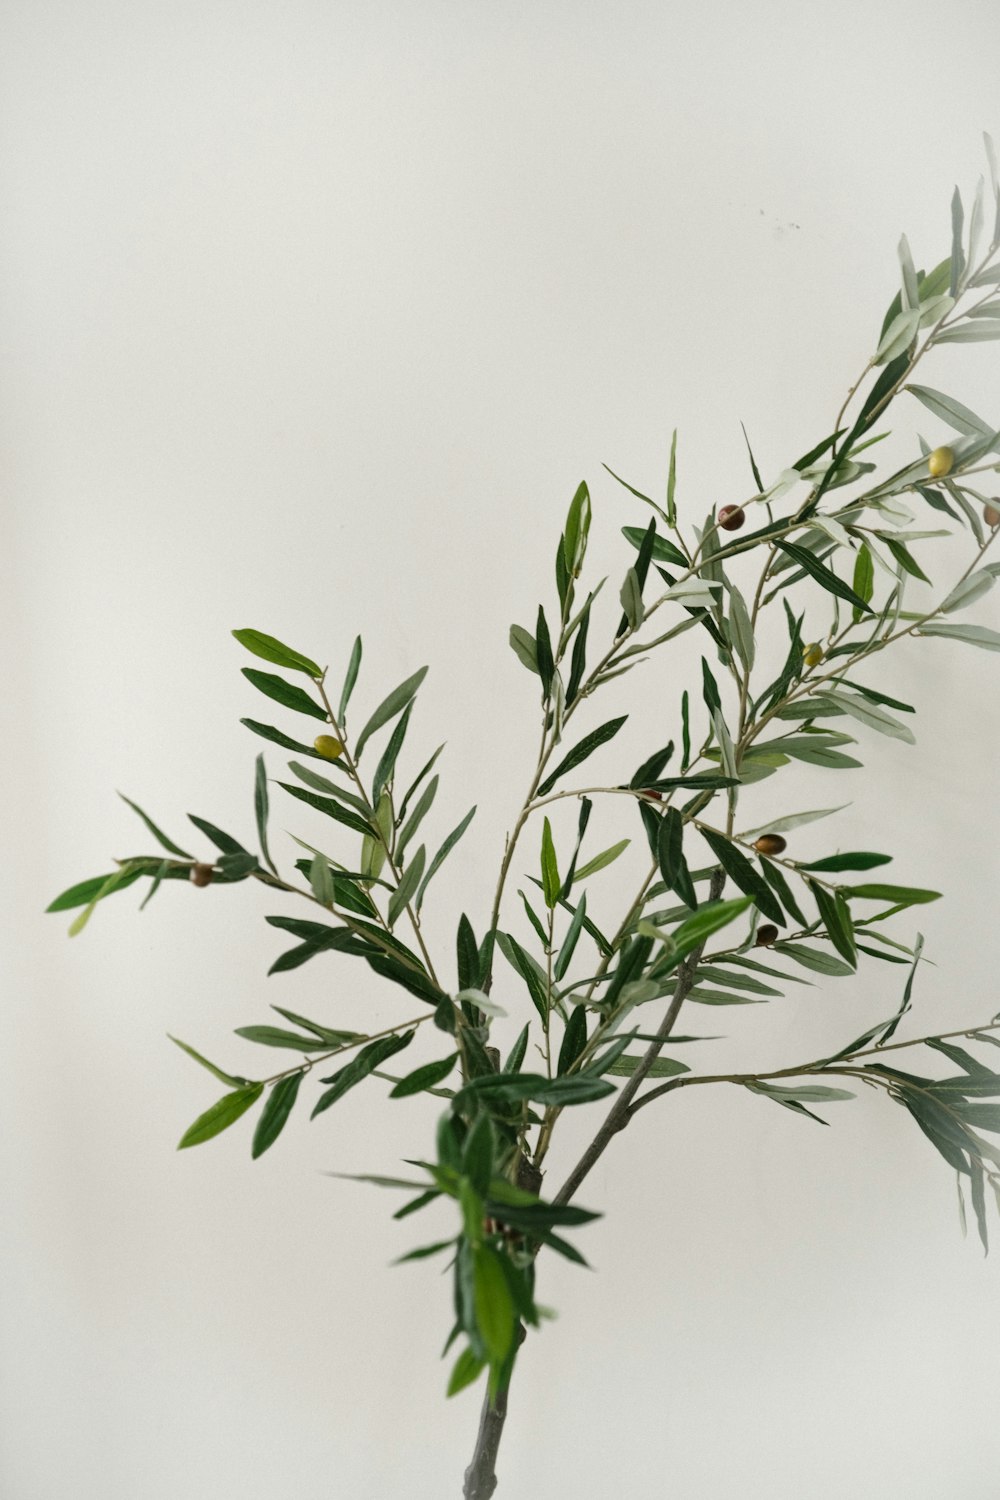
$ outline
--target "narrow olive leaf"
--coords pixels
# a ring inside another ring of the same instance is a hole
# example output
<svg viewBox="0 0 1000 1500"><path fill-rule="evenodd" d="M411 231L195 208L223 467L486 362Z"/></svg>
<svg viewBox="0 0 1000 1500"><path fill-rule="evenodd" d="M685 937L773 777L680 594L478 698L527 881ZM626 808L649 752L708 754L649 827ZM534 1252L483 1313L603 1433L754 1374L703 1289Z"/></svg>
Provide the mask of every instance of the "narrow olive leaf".
<svg viewBox="0 0 1000 1500"><path fill-rule="evenodd" d="M956 185L954 190L951 207L952 219L952 248L950 262L949 294L953 297L957 296L962 282L962 277L965 267L965 260L963 246L963 230L964 212L960 193Z"/></svg>
<svg viewBox="0 0 1000 1500"><path fill-rule="evenodd" d="M675 1059L660 1056L654 1060L646 1076L653 1079L670 1077L690 1072L690 1068L685 1064ZM631 1076L643 1061L643 1055L625 1053L601 1069L605 1072L617 1076Z"/></svg>
<svg viewBox="0 0 1000 1500"><path fill-rule="evenodd" d="M620 591L620 598L628 628L634 631L640 627L645 617L645 609L643 604L641 588L635 568L629 568ZM619 630L618 635L622 635L625 630Z"/></svg>
<svg viewBox="0 0 1000 1500"><path fill-rule="evenodd" d="M576 491L570 505L563 537L564 559L567 570L572 576L578 576L584 560L591 519L591 504L588 487L585 482L581 482Z"/></svg>
<svg viewBox="0 0 1000 1500"><path fill-rule="evenodd" d="M806 882L809 887L817 906L823 925L835 948L848 963L855 967L857 961L854 935L849 913L843 900L838 902L835 897L822 886L807 877Z"/></svg>
<svg viewBox="0 0 1000 1500"><path fill-rule="evenodd" d="M259 1098L265 1086L261 1083L255 1083L225 1095L195 1120L181 1138L177 1149L183 1149L200 1144L214 1137L236 1122Z"/></svg>
<svg viewBox="0 0 1000 1500"><path fill-rule="evenodd" d="M662 749L657 751L642 763L629 782L629 789L642 789L659 777L673 755L675 742L671 741Z"/></svg>
<svg viewBox="0 0 1000 1500"><path fill-rule="evenodd" d="M911 309L917 307L920 300L916 270L906 235L902 235L897 248L901 267L902 287L902 304L904 308Z"/></svg>
<svg viewBox="0 0 1000 1500"><path fill-rule="evenodd" d="M539 605L536 625L535 647L538 673L542 681L543 697L547 698L550 694L555 667L551 643L551 638L543 606Z"/></svg>
<svg viewBox="0 0 1000 1500"><path fill-rule="evenodd" d="M580 900L573 914L570 925L558 953L554 969L554 975L557 981L561 981L566 974L586 919L586 893L581 893Z"/></svg>
<svg viewBox="0 0 1000 1500"><path fill-rule="evenodd" d="M894 718L883 709L862 698L839 691L829 691L829 699L853 718L878 732L908 744L915 744L915 736L909 728Z"/></svg>
<svg viewBox="0 0 1000 1500"><path fill-rule="evenodd" d="M844 804L834 808L807 811L778 818L758 827L741 832L737 837L743 842L750 842L762 833L785 833L834 814L844 809L850 804Z"/></svg>
<svg viewBox="0 0 1000 1500"><path fill-rule="evenodd" d="M666 501L667 505L667 524L673 528L676 524L676 505L675 501L676 483L676 462L677 430L675 427L672 436L669 463ZM751 452L751 464L754 469L759 490L762 487Z"/></svg>
<svg viewBox="0 0 1000 1500"><path fill-rule="evenodd" d="M899 313L888 326L877 348L873 361L874 365L885 365L905 352L917 334L921 315L919 308L911 308Z"/></svg>
<svg viewBox="0 0 1000 1500"><path fill-rule="evenodd" d="M188 1044L173 1036L168 1034L170 1040L195 1061L211 1073L222 1082L234 1089L239 1089L253 1086L253 1081L237 1075L232 1075L217 1067Z"/></svg>
<svg viewBox="0 0 1000 1500"><path fill-rule="evenodd" d="M885 705L907 713L915 713L914 706L867 686L841 679L839 686L844 687L849 687L873 702Z"/></svg>
<svg viewBox="0 0 1000 1500"><path fill-rule="evenodd" d="M388 927L392 927L414 897L423 876L426 860L426 850L424 845L420 845L402 873L398 884L389 899L387 915Z"/></svg>
<svg viewBox="0 0 1000 1500"><path fill-rule="evenodd" d="M329 906L333 903L335 895L335 889L332 869L328 861L323 855L317 854L310 863L309 870L310 886L314 895L319 902L325 906Z"/></svg>
<svg viewBox="0 0 1000 1500"><path fill-rule="evenodd" d="M990 424L953 398L930 388L915 384L908 384L903 388L913 395L933 413L958 431L968 435L984 437L992 433L993 429Z"/></svg>
<svg viewBox="0 0 1000 1500"><path fill-rule="evenodd" d="M144 910L146 906L156 893L162 881L168 874L170 867L168 861L164 860L160 864L157 869L152 880L150 887L139 908L140 912Z"/></svg>
<svg viewBox="0 0 1000 1500"><path fill-rule="evenodd" d="M338 708L338 725L343 726L347 707L356 682L363 654L362 639L359 635L354 642L345 677Z"/></svg>
<svg viewBox="0 0 1000 1500"><path fill-rule="evenodd" d="M233 853L244 854L248 852L231 836L217 828L206 820L188 813L189 820L224 853Z"/></svg>
<svg viewBox="0 0 1000 1500"><path fill-rule="evenodd" d="M304 690L276 675L244 667L241 673L266 696L290 709L325 721L326 716L325 710L311 698Z"/></svg>
<svg viewBox="0 0 1000 1500"><path fill-rule="evenodd" d="M832 594L845 600L864 613L872 613L868 603L851 588L840 580L835 574L803 547L783 540L775 540L775 546L794 560L803 571L811 576L825 589Z"/></svg>
<svg viewBox="0 0 1000 1500"><path fill-rule="evenodd" d="M591 593L581 613L572 652L570 676L566 691L566 701L569 706L575 702L586 670L586 649L591 607L595 594Z"/></svg>
<svg viewBox="0 0 1000 1500"><path fill-rule="evenodd" d="M329 1050L329 1042L310 1035L300 1035L287 1029L264 1025L253 1025L235 1029L235 1034L255 1044L303 1052Z"/></svg>
<svg viewBox="0 0 1000 1500"><path fill-rule="evenodd" d="M254 799L256 823L261 852L265 862L276 875L277 870L269 851L267 840L267 826L269 807L266 770L263 753L256 756L255 771L255 790Z"/></svg>
<svg viewBox="0 0 1000 1500"><path fill-rule="evenodd" d="M940 899L941 893L929 890L885 884L872 883L841 888L844 896L850 898L885 901L906 906L925 903Z"/></svg>
<svg viewBox="0 0 1000 1500"><path fill-rule="evenodd" d="M903 542L880 531L879 535L903 571L927 583L931 582Z"/></svg>
<svg viewBox="0 0 1000 1500"><path fill-rule="evenodd" d="M362 1049L346 1066L330 1077L321 1081L330 1085L320 1097L313 1109L311 1119L329 1108L349 1090L368 1076L391 1056L408 1046L416 1033L412 1030L395 1034L372 1042Z"/></svg>
<svg viewBox="0 0 1000 1500"><path fill-rule="evenodd" d="M114 880L115 872L90 878L78 883L64 891L45 908L46 913L54 913L92 904L101 892L109 894L116 889L123 889L139 878L143 871L135 868L126 872L121 872L119 879Z"/></svg>
<svg viewBox="0 0 1000 1500"><path fill-rule="evenodd" d="M324 761L328 766L330 761L311 746L293 739L274 727L254 721L248 718L242 718L239 722L256 734L286 749Z"/></svg>
<svg viewBox="0 0 1000 1500"><path fill-rule="evenodd" d="M771 887L790 916L804 927L808 924L780 867L759 855L759 861L765 879Z"/></svg>
<svg viewBox="0 0 1000 1500"><path fill-rule="evenodd" d="M749 612L745 599L737 587L730 583L729 593L730 597L729 622L730 636L746 671L750 671L754 665L755 655L754 635Z"/></svg>
<svg viewBox="0 0 1000 1500"><path fill-rule="evenodd" d="M476 1354L468 1344L460 1353L451 1371L446 1389L446 1397L450 1398L474 1383L486 1367L487 1361Z"/></svg>
<svg viewBox="0 0 1000 1500"><path fill-rule="evenodd" d="M379 761L373 781L372 801L377 802L382 791L393 782L396 763L404 741L413 705L411 701L402 714L394 728L384 751Z"/></svg>
<svg viewBox="0 0 1000 1500"><path fill-rule="evenodd" d="M334 1047L350 1042L362 1040L362 1034L357 1032L331 1029L280 1006L272 1005L272 1009L294 1024Z"/></svg>
<svg viewBox="0 0 1000 1500"><path fill-rule="evenodd" d="M419 911L422 906L427 887L434 875L467 829L478 809L474 805L457 826L446 838L431 862L416 895L415 907Z"/></svg>
<svg viewBox="0 0 1000 1500"><path fill-rule="evenodd" d="M297 777L313 790L336 797L367 818L370 804L346 788L342 783L333 781L308 767L294 761L289 761L289 768Z"/></svg>
<svg viewBox="0 0 1000 1500"><path fill-rule="evenodd" d="M938 607L940 612L947 613L970 606L989 591L995 583L995 576L991 571L984 569L973 573L953 590Z"/></svg>
<svg viewBox="0 0 1000 1500"><path fill-rule="evenodd" d="M509 637L509 644L524 666L537 675L539 671L537 650L534 636L522 626L515 624L510 626Z"/></svg>
<svg viewBox="0 0 1000 1500"><path fill-rule="evenodd" d="M617 859L629 845L632 840L624 839L603 851L575 871L574 884L605 868Z"/></svg>
<svg viewBox="0 0 1000 1500"><path fill-rule="evenodd" d="M826 975L839 977L854 974L857 966L845 962L831 954L798 942L785 941L774 947L775 954L786 955L810 970Z"/></svg>
<svg viewBox="0 0 1000 1500"><path fill-rule="evenodd" d="M314 679L323 677L322 669L309 658L295 651L269 635L252 629L232 630L233 637L249 651L259 657L286 668L303 672Z"/></svg>
<svg viewBox="0 0 1000 1500"><path fill-rule="evenodd" d="M892 856L859 851L829 856L819 860L798 865L797 869L815 872L836 872L865 870L891 862Z"/></svg>
<svg viewBox="0 0 1000 1500"><path fill-rule="evenodd" d="M759 910L771 920L782 926L786 925L785 913L767 884L750 862L725 836L702 827L699 831L709 845L725 872L744 893L750 896Z"/></svg>
<svg viewBox="0 0 1000 1500"><path fill-rule="evenodd" d="M864 542L859 549L856 558L853 579L853 588L859 599L869 605L873 595L874 585L874 566L871 550ZM862 611L856 604L853 608L853 617L855 624L860 620Z"/></svg>
<svg viewBox="0 0 1000 1500"><path fill-rule="evenodd" d="M458 1057L456 1052L447 1057L430 1062L419 1067L400 1080L390 1092L389 1098L402 1098L431 1089L443 1081L453 1069Z"/></svg>
<svg viewBox="0 0 1000 1500"><path fill-rule="evenodd" d="M192 855L188 853L167 837L138 805L119 791L118 795L140 818L154 838L166 849L171 853L181 858L192 859Z"/></svg>
<svg viewBox="0 0 1000 1500"><path fill-rule="evenodd" d="M688 560L678 548L658 533L653 541L652 552L652 560L666 563L686 569L689 565ZM637 549L641 548L647 534L646 529L635 527L622 527L622 535Z"/></svg>
<svg viewBox="0 0 1000 1500"><path fill-rule="evenodd" d="M508 961L515 970L524 980L533 1003L544 1024L548 1022L549 1007L545 976L538 965L511 935L498 932L497 942Z"/></svg>
<svg viewBox="0 0 1000 1500"><path fill-rule="evenodd" d="M562 776L582 763L598 748L612 739L619 731L629 717L625 715L607 722L583 738L564 758L557 767L538 788L536 796L540 797L545 796Z"/></svg>
<svg viewBox="0 0 1000 1500"><path fill-rule="evenodd" d="M726 774L734 784L739 781L734 747L730 733L724 717L721 711L716 711L712 718L715 735L719 748L722 767Z"/></svg>
<svg viewBox="0 0 1000 1500"><path fill-rule="evenodd" d="M958 641L989 650L1000 650L1000 633L980 626L970 625L949 624L930 621L921 625L916 633L922 636L934 636Z"/></svg>
<svg viewBox="0 0 1000 1500"><path fill-rule="evenodd" d="M581 1004L572 1010L564 1032L558 1058L556 1071L559 1076L568 1074L570 1070L585 1048L587 1039L586 1010Z"/></svg>
<svg viewBox="0 0 1000 1500"><path fill-rule="evenodd" d="M982 318L965 322L952 328L948 328L936 335L935 343L963 343L992 341L1000 338L1000 324L990 319Z"/></svg>
<svg viewBox="0 0 1000 1500"><path fill-rule="evenodd" d="M278 782L279 786L291 795L313 807L345 826L364 835L371 835L372 825L370 821L363 818L346 807L337 798L323 797L303 788L288 783Z"/></svg>
<svg viewBox="0 0 1000 1500"><path fill-rule="evenodd" d="M663 880L669 889L676 891L688 907L696 910L698 902L690 872L683 851L683 820L677 809L668 806L660 821L657 845L657 858Z"/></svg>
<svg viewBox="0 0 1000 1500"><path fill-rule="evenodd" d="M527 899L523 891L519 891L527 917L544 950L548 945L548 938L544 926Z"/></svg>
<svg viewBox="0 0 1000 1500"><path fill-rule="evenodd" d="M557 903L562 883L559 874L556 853L549 818L544 817L541 850L541 868L544 898L546 906L550 909Z"/></svg>
<svg viewBox="0 0 1000 1500"><path fill-rule="evenodd" d="M281 1133L293 1109L303 1077L303 1072L296 1072L274 1084L256 1127L252 1143L252 1158L257 1159L271 1146Z"/></svg>
<svg viewBox="0 0 1000 1500"><path fill-rule="evenodd" d="M411 701L425 678L428 669L426 666L419 669L396 688L386 697L371 716L358 737L355 746L355 760L359 760L365 744L370 737L405 708Z"/></svg>
<svg viewBox="0 0 1000 1500"><path fill-rule="evenodd" d="M746 896L737 899L706 903L671 932L668 937L661 933L668 950L662 972L666 972L705 942L707 938L723 928L748 909L751 904L751 897ZM657 960L657 970L661 969L662 960Z"/></svg>
<svg viewBox="0 0 1000 1500"><path fill-rule="evenodd" d="M721 711L721 700L716 680L705 658L702 656L703 697L710 716Z"/></svg>
<svg viewBox="0 0 1000 1500"><path fill-rule="evenodd" d="M985 1255L989 1252L988 1230L985 1206L984 1173L981 1162L973 1156L970 1163L971 1174L970 1193L976 1217L978 1231Z"/></svg>
<svg viewBox="0 0 1000 1500"><path fill-rule="evenodd" d="M406 822L402 826L396 844L396 858L401 861L408 845L433 802L439 785L439 778L436 774L431 779Z"/></svg>

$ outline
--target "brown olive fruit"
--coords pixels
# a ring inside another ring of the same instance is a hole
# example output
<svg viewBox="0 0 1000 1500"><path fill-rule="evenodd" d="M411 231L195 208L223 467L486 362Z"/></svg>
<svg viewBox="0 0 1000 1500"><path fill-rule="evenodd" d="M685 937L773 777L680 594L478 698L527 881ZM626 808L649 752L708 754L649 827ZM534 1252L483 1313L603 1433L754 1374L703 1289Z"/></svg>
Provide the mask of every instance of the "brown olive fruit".
<svg viewBox="0 0 1000 1500"><path fill-rule="evenodd" d="M779 936L779 932L777 926L770 924L763 924L757 929L756 940L756 945L761 946L769 946L775 942Z"/></svg>
<svg viewBox="0 0 1000 1500"><path fill-rule="evenodd" d="M718 523L719 527L728 531L734 531L741 528L745 521L745 513L740 506L732 505L722 506L718 513Z"/></svg>
<svg viewBox="0 0 1000 1500"><path fill-rule="evenodd" d="M809 667L815 666L821 663L824 658L824 653L822 647L817 643L811 643L804 648L803 657L804 664Z"/></svg>
<svg viewBox="0 0 1000 1500"><path fill-rule="evenodd" d="M655 789L647 789L643 789L643 795L657 801L662 801L662 793Z"/></svg>
<svg viewBox="0 0 1000 1500"><path fill-rule="evenodd" d="M763 834L754 841L753 847L759 853L766 856L780 855L787 847L785 838L777 834Z"/></svg>
<svg viewBox="0 0 1000 1500"><path fill-rule="evenodd" d="M343 752L344 747L341 741L332 736L324 734L316 737L314 741L314 748L319 755L330 760L337 760Z"/></svg>
<svg viewBox="0 0 1000 1500"><path fill-rule="evenodd" d="M190 873L190 879L193 884L199 887L207 886L211 881L213 877L213 868L210 864L196 863L191 866Z"/></svg>
<svg viewBox="0 0 1000 1500"><path fill-rule="evenodd" d="M928 458L928 465L930 476L937 478L946 476L952 469L955 457L953 449L947 446L941 446L932 451Z"/></svg>
<svg viewBox="0 0 1000 1500"><path fill-rule="evenodd" d="M1000 523L1000 510L994 504L986 504L984 511L984 521L992 528L996 528Z"/></svg>

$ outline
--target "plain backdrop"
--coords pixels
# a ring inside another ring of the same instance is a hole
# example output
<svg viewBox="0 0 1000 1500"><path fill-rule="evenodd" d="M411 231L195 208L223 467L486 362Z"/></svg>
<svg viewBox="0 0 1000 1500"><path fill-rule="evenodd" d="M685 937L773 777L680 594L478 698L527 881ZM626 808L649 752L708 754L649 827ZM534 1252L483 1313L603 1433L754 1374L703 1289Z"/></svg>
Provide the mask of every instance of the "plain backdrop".
<svg viewBox="0 0 1000 1500"><path fill-rule="evenodd" d="M239 725L245 715L304 730L247 684L233 627L264 629L342 673L356 632L366 644L355 725L399 679L430 663L406 751L411 772L445 740L432 843L476 803L476 820L430 889L426 928L447 973L459 910L484 929L500 851L534 765L538 694L505 639L552 597L551 558L569 499L585 477L595 498L591 579L609 574L606 633L629 552L618 530L647 516L601 465L662 497L671 429L679 428L679 506L687 524L752 491L741 420L768 480L822 436L872 350L896 281L900 232L927 268L948 252L953 184L969 196L984 165L981 131L997 133L999 14L990 0L872 4L411 3L7 0L0 51L3 527L2 851L3 1005L0 1487L6 1500L182 1500L456 1495L472 1445L480 1391L444 1402L449 1289L435 1262L391 1268L392 1258L451 1227L447 1214L393 1224L394 1196L323 1173L385 1171L431 1150L437 1101L391 1102L375 1081L311 1125L302 1109L270 1154L253 1164L246 1121L204 1149L177 1154L175 1141L221 1089L167 1041L172 1032L236 1071L272 1071L286 1060L231 1035L281 1004L372 1031L420 1010L347 958L266 977L283 941L262 916L296 908L249 883L228 889L167 885L140 917L137 888L109 900L80 938L42 909L59 890L153 844L116 789L206 858L189 811L253 841L253 756L281 778L286 757ZM996 1263L960 1233L953 1175L901 1110L874 1094L830 1109L827 1130L726 1087L694 1090L640 1116L579 1193L604 1218L576 1235L594 1270L543 1259L538 1295L560 1315L524 1348L501 1458L501 1494L526 1499L668 1492L685 1500L863 1496L988 1500L1000 1494L1000 1287ZM865 679L917 705L915 748L858 731L865 772L800 771L746 791L746 824L804 807L851 806L796 839L803 856L862 845L894 853L893 878L945 891L947 899L898 919L897 936L928 943L905 1036L985 1021L998 1010L996 755L1000 667L990 654L930 640L889 657ZM902 971L869 962L855 980L804 987L765 1008L695 1015L690 1028L727 1035L685 1054L696 1067L786 1065L843 1042L898 1005ZM698 657L687 645L618 682L585 721L633 715L593 775L616 781L678 729L678 695ZM996 345L936 354L922 378L1000 421ZM594 880L594 910L614 922L643 864L638 823L618 804L595 811L595 839L633 836L621 865ZM332 825L273 788L274 847L284 867ZM904 397L891 424L900 461L949 431ZM553 1186L601 1115L578 1110L552 1157ZM535 870L536 830L518 854L505 921L520 932L517 890ZM968 543L926 547L944 582L966 564ZM497 983L512 1038L528 1002L509 974ZM441 1053L442 1037L421 1033L410 1064ZM576 813L567 805L554 823L564 847ZM967 617L997 624L989 599Z"/></svg>

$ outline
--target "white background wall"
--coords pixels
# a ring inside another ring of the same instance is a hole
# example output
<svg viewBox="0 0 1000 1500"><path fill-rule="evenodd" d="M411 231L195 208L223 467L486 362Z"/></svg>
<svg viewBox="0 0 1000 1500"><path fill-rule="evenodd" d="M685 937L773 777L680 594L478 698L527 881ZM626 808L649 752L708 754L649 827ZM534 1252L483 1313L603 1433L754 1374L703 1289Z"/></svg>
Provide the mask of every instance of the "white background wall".
<svg viewBox="0 0 1000 1500"><path fill-rule="evenodd" d="M218 1089L165 1040L170 1030L237 1070L259 1070L263 1054L230 1031L268 1018L272 1000L372 1030L415 1010L347 959L266 978L281 943L261 918L279 905L259 888L165 888L140 918L135 890L114 898L75 942L43 907L59 889L151 844L114 789L137 799L182 843L192 810L251 840L254 740L239 716L273 717L243 678L232 627L263 628L341 671L356 630L365 636L362 707L425 661L432 666L411 732L411 763L446 738L437 836L477 801L476 823L431 889L428 934L446 953L462 906L483 929L499 851L533 763L537 704L505 635L551 594L550 557L573 488L585 476L595 495L594 572L623 572L619 525L645 520L600 464L661 491L670 429L680 427L681 511L691 519L749 492L741 419L769 478L822 435L874 345L904 228L925 267L948 251L948 198L982 171L981 129L1000 135L996 67L1000 22L993 4L637 4L53 3L6 4L2 68L3 510L4 963L1 1487L8 1500L152 1500L457 1494L480 1394L443 1401L449 1288L432 1267L387 1265L438 1225L390 1221L395 1200L322 1171L387 1170L430 1149L434 1101L385 1104L375 1083L309 1126L303 1111L269 1155L252 1164L247 1127L179 1156L174 1143ZM640 1116L579 1195L607 1216L578 1236L597 1273L544 1262L539 1294L561 1314L523 1353L501 1465L502 1495L601 1497L614 1490L718 1500L798 1493L981 1500L1000 1491L998 1269L959 1233L951 1174L900 1110L874 1096L838 1108L828 1131L734 1091L702 1089ZM798 807L854 804L796 849L872 846L895 852L894 878L948 893L896 929L929 945L908 1035L985 1020L998 1009L996 758L999 667L988 654L928 641L866 677L920 708L916 749L860 734L868 774L811 772L746 793L747 823ZM900 971L870 964L858 978L723 1019L731 1040L686 1056L699 1064L784 1065L846 1039L896 1006ZM621 748L630 765L675 731L682 670L658 657L606 699L635 709ZM988 344L937 355L925 379L1000 420L997 354ZM275 792L275 846L290 865L286 827L317 840L329 825ZM948 434L914 403L895 418L897 452ZM626 863L593 888L610 920L632 878ZM599 1115L581 1110L552 1164L557 1177Z"/></svg>

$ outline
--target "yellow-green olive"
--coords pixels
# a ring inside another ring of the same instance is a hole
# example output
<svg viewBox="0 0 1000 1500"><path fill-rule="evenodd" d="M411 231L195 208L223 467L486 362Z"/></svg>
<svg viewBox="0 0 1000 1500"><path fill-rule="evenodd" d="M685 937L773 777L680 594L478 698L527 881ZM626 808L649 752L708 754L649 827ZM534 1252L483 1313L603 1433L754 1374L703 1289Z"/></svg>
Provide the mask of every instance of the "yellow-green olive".
<svg viewBox="0 0 1000 1500"><path fill-rule="evenodd" d="M928 459L928 468L931 476L937 478L946 476L952 469L955 457L953 449L947 446L941 446L932 451Z"/></svg>
<svg viewBox="0 0 1000 1500"><path fill-rule="evenodd" d="M803 657L804 664L808 667L813 667L821 663L824 658L824 653L822 647L817 643L811 643L804 648Z"/></svg>
<svg viewBox="0 0 1000 1500"><path fill-rule="evenodd" d="M343 752L344 747L341 741L332 736L324 734L316 737L314 741L314 748L319 755L332 761L338 759Z"/></svg>

